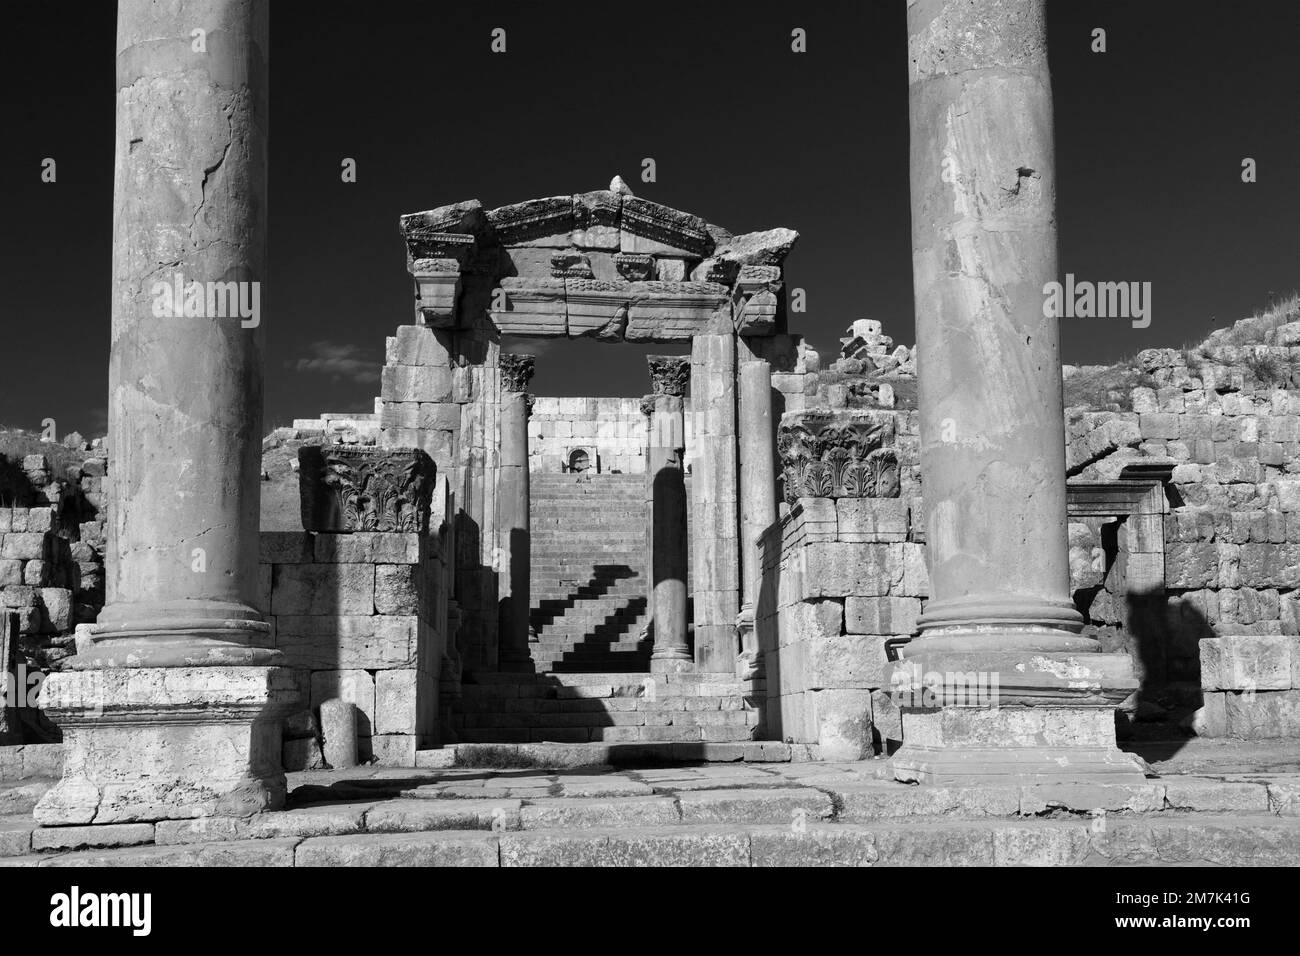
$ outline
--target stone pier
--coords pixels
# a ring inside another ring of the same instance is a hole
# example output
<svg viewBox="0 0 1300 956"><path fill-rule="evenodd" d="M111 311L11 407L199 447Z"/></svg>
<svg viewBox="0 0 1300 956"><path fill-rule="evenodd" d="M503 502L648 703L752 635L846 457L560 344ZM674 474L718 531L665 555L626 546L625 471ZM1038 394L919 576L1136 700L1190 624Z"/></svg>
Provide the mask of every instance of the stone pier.
<svg viewBox="0 0 1300 956"><path fill-rule="evenodd" d="M654 391L647 452L647 480L651 493L650 517L651 535L651 574L655 636L651 667L654 672L690 670L692 660L687 641L687 499L684 478L685 427L684 398L691 371L689 358L674 356L648 356L648 362Z"/></svg>
<svg viewBox="0 0 1300 956"><path fill-rule="evenodd" d="M1082 621L1069 592L1061 373L1056 318L1045 317L1043 286L1057 278L1052 107L1043 0L914 0L908 4L913 262L917 325L922 477L932 596L892 679L904 712L904 748L893 758L896 777L942 784L966 781L1143 779L1137 764L1114 746L1113 707L1136 688L1128 656L1097 653L1098 643L1081 635Z"/></svg>
<svg viewBox="0 0 1300 956"><path fill-rule="evenodd" d="M277 666L269 628L258 611L258 532L264 324L260 309L266 255L267 5L259 0L199 0L161 5L138 0L122 0L118 9L112 332L109 408L111 466L106 603L87 647L44 685L44 703L66 736L65 778L37 806L36 820L48 824L96 823L253 812L279 805L284 798L279 719L295 697L289 672ZM206 30L206 50L193 49L195 29Z"/></svg>
<svg viewBox="0 0 1300 956"><path fill-rule="evenodd" d="M739 521L738 516L736 406L736 335L728 333L704 332L692 338L691 369L691 398L696 456L692 463L692 511L694 518L694 583L695 661L702 672L733 673L735 665L735 630L739 604L740 574L738 565Z"/></svg>
<svg viewBox="0 0 1300 956"><path fill-rule="evenodd" d="M499 658L501 670L509 671L530 669L529 643L530 575L530 500L528 450L528 415L532 397L525 391L535 369L535 356L503 353L499 357L502 391L499 423L500 445L496 504L500 585L498 590L501 611Z"/></svg>
<svg viewBox="0 0 1300 956"><path fill-rule="evenodd" d="M738 669L740 676L750 678L763 676L763 649L759 646L755 626L755 610L761 585L762 571L761 536L777 521L774 428L772 419L771 368L767 360L743 361L739 367L739 464L741 544L740 548L741 580L741 607L737 622L739 652Z"/></svg>

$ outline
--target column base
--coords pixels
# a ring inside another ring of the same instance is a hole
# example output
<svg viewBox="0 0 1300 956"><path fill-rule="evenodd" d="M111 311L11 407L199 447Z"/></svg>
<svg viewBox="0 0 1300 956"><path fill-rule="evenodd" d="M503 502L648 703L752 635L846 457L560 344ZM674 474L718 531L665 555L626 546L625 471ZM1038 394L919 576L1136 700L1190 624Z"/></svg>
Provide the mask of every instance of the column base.
<svg viewBox="0 0 1300 956"><path fill-rule="evenodd" d="M252 608L231 601L184 601L120 603L107 606L91 629L91 643L65 664L71 670L130 668L229 666L276 666L283 655L274 648L270 625Z"/></svg>
<svg viewBox="0 0 1300 956"><path fill-rule="evenodd" d="M903 745L890 761L895 779L937 785L1072 783L1141 783L1146 777L1138 759L1117 749L1113 720L1116 706L1138 689L1131 658L1126 654L989 651L970 653L933 653L918 641L906 646L907 657L890 666L890 695L902 711Z"/></svg>
<svg viewBox="0 0 1300 956"><path fill-rule="evenodd" d="M669 649L662 652L656 650L652 655L650 661L650 673L692 673L696 670L694 660L686 648L680 649Z"/></svg>
<svg viewBox="0 0 1300 956"><path fill-rule="evenodd" d="M1142 784L1145 780L1144 768L1135 757L1119 750L1114 741L1114 709L1103 707L1039 707L1013 706L994 709L956 708L903 713L903 746L889 761L895 780L941 786L1068 784Z"/></svg>
<svg viewBox="0 0 1300 956"><path fill-rule="evenodd" d="M64 732L65 766L63 779L40 800L33 815L41 825L78 825L246 815L283 806L287 789L281 763L281 720L296 704L297 693L290 669L252 666L88 669L51 674L42 688L42 705Z"/></svg>

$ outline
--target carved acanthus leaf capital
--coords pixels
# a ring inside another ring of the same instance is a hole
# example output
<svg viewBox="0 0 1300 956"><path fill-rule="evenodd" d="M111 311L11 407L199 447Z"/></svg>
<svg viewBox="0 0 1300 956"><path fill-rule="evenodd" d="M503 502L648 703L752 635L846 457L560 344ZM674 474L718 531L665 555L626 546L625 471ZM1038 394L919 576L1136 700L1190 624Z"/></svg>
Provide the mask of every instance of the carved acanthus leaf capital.
<svg viewBox="0 0 1300 956"><path fill-rule="evenodd" d="M900 495L900 485L897 453L893 447L895 428L893 414L874 412L835 412L815 410L783 415L776 443L782 460L786 500L792 504L800 497L854 498L867 497L891 498Z"/></svg>
<svg viewBox="0 0 1300 956"><path fill-rule="evenodd" d="M506 391L515 392L521 392L526 391L529 381L533 378L535 370L535 356L530 354L502 353L499 358L499 363L502 386Z"/></svg>
<svg viewBox="0 0 1300 956"><path fill-rule="evenodd" d="M690 361L688 357L680 356L653 355L647 357L654 395L670 395L680 397L684 396L690 376Z"/></svg>

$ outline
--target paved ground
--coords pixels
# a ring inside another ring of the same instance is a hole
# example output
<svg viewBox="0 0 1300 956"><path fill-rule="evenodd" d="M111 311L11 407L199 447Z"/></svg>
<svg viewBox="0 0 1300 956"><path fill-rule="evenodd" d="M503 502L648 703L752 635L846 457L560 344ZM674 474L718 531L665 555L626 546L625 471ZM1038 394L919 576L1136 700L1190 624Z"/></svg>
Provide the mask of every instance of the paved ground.
<svg viewBox="0 0 1300 956"><path fill-rule="evenodd" d="M287 866L392 865L723 865L1222 864L1300 865L1300 748L1196 743L1154 761L1162 775L1137 786L931 788L900 784L886 778L885 763L736 762L645 768L578 767L573 769L371 768L290 775L290 809L256 816L84 827L35 828L28 807L46 784L28 781L0 792L0 865L232 865Z"/></svg>

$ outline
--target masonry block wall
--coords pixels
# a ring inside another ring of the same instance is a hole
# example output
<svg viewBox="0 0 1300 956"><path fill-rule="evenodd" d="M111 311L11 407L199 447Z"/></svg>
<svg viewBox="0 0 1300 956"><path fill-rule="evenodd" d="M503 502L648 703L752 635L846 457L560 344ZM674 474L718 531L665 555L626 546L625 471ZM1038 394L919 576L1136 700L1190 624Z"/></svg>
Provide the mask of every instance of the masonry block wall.
<svg viewBox="0 0 1300 956"><path fill-rule="evenodd" d="M766 536L763 586L757 621L768 662L768 719L779 726L782 740L818 745L822 759L861 759L901 739L901 721L886 693L887 640L911 636L929 586L922 545L909 539L909 503L900 498L800 498Z"/></svg>
<svg viewBox="0 0 1300 956"><path fill-rule="evenodd" d="M81 444L61 456L73 459L58 472L46 454L29 454L11 464L0 454L0 552L0 614L14 627L8 650L8 667L21 665L25 678L59 669L63 660L75 653L75 625L94 621L104 603L105 483L107 463L101 443L87 450ZM20 734L18 724L24 724L31 743L57 738L57 731L35 712L23 707L21 715L14 715L14 734Z"/></svg>
<svg viewBox="0 0 1300 956"><path fill-rule="evenodd" d="M393 766L414 766L415 750L439 744L439 672L445 650L446 595L441 587L447 558L438 537L413 533L363 532L332 534L302 532L263 532L261 536L262 611L273 626L276 644L295 673L304 713L288 720L285 751L287 769L308 769L319 762L314 719L322 701L340 696L358 706L359 758Z"/></svg>
<svg viewBox="0 0 1300 956"><path fill-rule="evenodd" d="M500 399L499 346L483 315L476 316L467 302L461 328L403 325L387 341L386 365L383 369L380 402L380 445L420 447L431 456L442 474L447 475L456 500L454 593L463 617L463 663L466 670L488 672L497 670L499 621L495 514Z"/></svg>
<svg viewBox="0 0 1300 956"><path fill-rule="evenodd" d="M644 474L645 470L645 451L647 436L647 417L640 408L640 397L553 397L537 396L531 411L528 429L530 471L555 474L566 469L571 451L577 448L593 449L599 457L599 472L604 473ZM686 423L687 461L692 457L692 424L688 416Z"/></svg>

